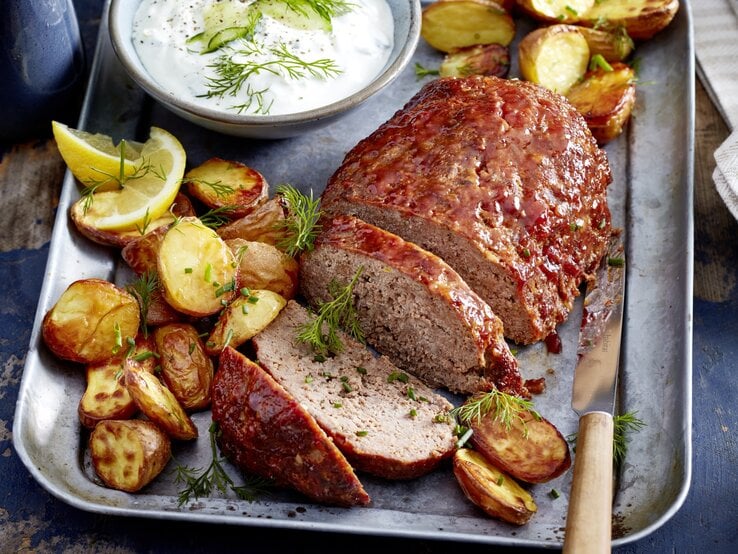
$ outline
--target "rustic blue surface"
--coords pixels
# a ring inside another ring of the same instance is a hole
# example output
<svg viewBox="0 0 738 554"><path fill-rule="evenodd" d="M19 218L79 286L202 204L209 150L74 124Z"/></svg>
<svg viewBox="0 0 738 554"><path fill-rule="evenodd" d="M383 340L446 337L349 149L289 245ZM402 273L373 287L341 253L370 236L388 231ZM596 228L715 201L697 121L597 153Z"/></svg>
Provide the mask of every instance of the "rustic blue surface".
<svg viewBox="0 0 738 554"><path fill-rule="evenodd" d="M48 243L17 244L4 236L0 244L0 398L0 525L0 551L75 552L263 552L275 550L282 552L340 551L357 547L436 553L462 549L468 553L490 551L489 546L318 533L233 527L103 516L77 510L51 496L34 481L13 450L11 432L16 399L48 251ZM694 388L693 409L694 435L693 481L683 508L659 529L639 542L615 550L618 554L661 552L738 552L738 442L735 434L738 429L738 265L738 223L732 219L711 188L708 178L696 179L695 210ZM102 0L76 0L85 46L90 50L94 43ZM28 224L45 228L49 218L39 217ZM518 549L494 548L494 552L522 552ZM657 350L677 346L653 344Z"/></svg>

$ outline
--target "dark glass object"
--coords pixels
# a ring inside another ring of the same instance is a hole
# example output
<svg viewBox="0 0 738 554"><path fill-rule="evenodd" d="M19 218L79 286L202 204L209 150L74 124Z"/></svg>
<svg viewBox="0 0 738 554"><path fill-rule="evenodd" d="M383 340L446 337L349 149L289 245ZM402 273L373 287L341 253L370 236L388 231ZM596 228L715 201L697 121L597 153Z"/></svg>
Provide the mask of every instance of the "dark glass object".
<svg viewBox="0 0 738 554"><path fill-rule="evenodd" d="M50 133L50 120L56 119L66 122L78 112L81 99L85 70L85 57L77 19L72 0L0 0L0 141L13 142Z"/></svg>

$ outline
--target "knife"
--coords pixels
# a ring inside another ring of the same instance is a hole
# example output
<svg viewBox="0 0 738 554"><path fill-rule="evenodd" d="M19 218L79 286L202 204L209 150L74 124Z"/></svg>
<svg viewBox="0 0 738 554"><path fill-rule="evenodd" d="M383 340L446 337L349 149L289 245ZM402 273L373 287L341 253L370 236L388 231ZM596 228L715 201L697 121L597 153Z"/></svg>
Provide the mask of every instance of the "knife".
<svg viewBox="0 0 738 554"><path fill-rule="evenodd" d="M592 281L588 283L584 301L572 395L572 407L579 416L579 421L572 483L567 516L563 552L572 554L610 552L613 485L613 419L618 373L625 289L625 264L624 249L619 240L615 239L610 243L607 254L603 257Z"/></svg>

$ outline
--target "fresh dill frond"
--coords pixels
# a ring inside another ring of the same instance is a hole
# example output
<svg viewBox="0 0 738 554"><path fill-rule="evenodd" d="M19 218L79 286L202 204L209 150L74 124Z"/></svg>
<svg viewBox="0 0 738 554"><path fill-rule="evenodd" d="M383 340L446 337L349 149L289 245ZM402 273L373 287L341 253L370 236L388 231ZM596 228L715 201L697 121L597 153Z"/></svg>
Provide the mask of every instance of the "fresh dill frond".
<svg viewBox="0 0 738 554"><path fill-rule="evenodd" d="M283 3L292 11L306 17L310 17L311 13L318 15L323 21L330 25L333 17L339 16L350 11L352 4L344 0L279 0Z"/></svg>
<svg viewBox="0 0 738 554"><path fill-rule="evenodd" d="M199 217L200 222L205 226L211 229L216 229L230 222L231 221L230 216L235 210L238 207L234 205L227 205L209 210L201 215Z"/></svg>
<svg viewBox="0 0 738 554"><path fill-rule="evenodd" d="M645 422L636 417L636 412L627 412L613 417L613 459L616 466L619 466L624 461L627 450L627 446L630 439L628 434L639 431L646 426Z"/></svg>
<svg viewBox="0 0 738 554"><path fill-rule="evenodd" d="M203 179L197 179L189 178L185 180L190 183L196 184L211 189L216 196L216 197L220 198L230 194L233 194L235 190L231 185L224 184L221 180L215 181L210 181Z"/></svg>
<svg viewBox="0 0 738 554"><path fill-rule="evenodd" d="M137 299L139 305L140 317L140 328L144 337L148 337L148 329L146 322L153 295L159 286L158 274L153 270L144 272L136 281L129 284L124 288Z"/></svg>
<svg viewBox="0 0 738 554"><path fill-rule="evenodd" d="M326 355L343 351L343 344L338 332L340 328L360 342L364 342L364 335L359 324L357 311L353 303L353 289L363 271L363 265L357 270L350 282L343 287L333 280L329 286L329 292L334 299L320 304L316 316L312 322L302 325L299 329L297 340L310 345L316 353Z"/></svg>
<svg viewBox="0 0 738 554"><path fill-rule="evenodd" d="M418 62L416 62L414 66L415 73L417 80L419 80L427 76L436 76L440 74L440 69L433 69L427 68Z"/></svg>
<svg viewBox="0 0 738 554"><path fill-rule="evenodd" d="M509 431L514 421L518 420L522 425L524 438L528 435L526 420L522 417L522 413L529 413L536 419L541 419L540 414L535 410L532 401L494 389L488 392L476 394L468 401L450 412L459 422L466 425L475 422L479 422L485 417L491 414L494 420L504 425L506 430Z"/></svg>
<svg viewBox="0 0 738 554"><path fill-rule="evenodd" d="M288 213L281 226L286 236L276 245L290 256L294 257L301 252L312 250L316 238L320 229L319 220L322 214L319 208L320 198L313 198L312 189L309 196L305 195L291 185L283 184L277 187L276 193L284 198L287 205Z"/></svg>
<svg viewBox="0 0 738 554"><path fill-rule="evenodd" d="M223 460L218 454L216 439L219 432L217 422L212 422L209 428L209 436L212 459L210 464L205 468L195 468L179 465L175 467L175 483L186 485L178 494L178 502L180 507L192 499L196 500L208 496L215 490L223 494L227 493L228 489L232 490L241 498L252 500L257 490L256 483L263 489L267 487L268 481L264 479L256 478L253 483L248 483L237 487L222 465ZM248 499L249 493L253 495Z"/></svg>

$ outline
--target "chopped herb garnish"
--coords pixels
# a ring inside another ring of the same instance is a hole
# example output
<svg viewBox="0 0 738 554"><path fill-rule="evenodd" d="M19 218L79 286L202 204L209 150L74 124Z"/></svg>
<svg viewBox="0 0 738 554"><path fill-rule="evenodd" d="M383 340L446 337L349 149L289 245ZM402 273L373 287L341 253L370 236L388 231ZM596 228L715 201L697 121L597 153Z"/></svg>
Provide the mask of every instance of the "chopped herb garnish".
<svg viewBox="0 0 738 554"><path fill-rule="evenodd" d="M436 414L433 419L434 423L448 423L450 422L450 418L449 414L445 412L441 412L441 413Z"/></svg>
<svg viewBox="0 0 738 554"><path fill-rule="evenodd" d="M613 71L613 68L601 54L596 54L591 57L589 65L589 70L593 71L599 68L607 72Z"/></svg>
<svg viewBox="0 0 738 554"><path fill-rule="evenodd" d="M152 357L159 358L159 354L156 353L151 351L144 351L132 357L133 360L137 362L141 362L146 360L152 358Z"/></svg>
<svg viewBox="0 0 738 554"><path fill-rule="evenodd" d="M560 493L555 489L551 489L548 494L550 498L555 499L559 498L560 497Z"/></svg>
<svg viewBox="0 0 738 554"><path fill-rule="evenodd" d="M368 431L364 430L358 430L360 431L356 431L356 436L361 437L363 437L367 435L368 433Z"/></svg>
<svg viewBox="0 0 738 554"><path fill-rule="evenodd" d="M457 441L456 445L458 449L459 448L462 448L473 434L473 430L471 428L467 428Z"/></svg>
<svg viewBox="0 0 738 554"><path fill-rule="evenodd" d="M607 261L608 266L615 267L624 267L625 263L625 262L624 258L618 257L609 257L608 256Z"/></svg>
<svg viewBox="0 0 738 554"><path fill-rule="evenodd" d="M367 369L361 366L358 366L355 368L358 373L362 375L366 375L367 373Z"/></svg>
<svg viewBox="0 0 738 554"><path fill-rule="evenodd" d="M498 478L496 483L498 486L502 486L503 485L505 480L504 475L500 474Z"/></svg>
<svg viewBox="0 0 738 554"><path fill-rule="evenodd" d="M322 354L315 354L314 358L313 356L313 361L318 363L322 363L326 361L326 356Z"/></svg>
<svg viewBox="0 0 738 554"><path fill-rule="evenodd" d="M189 345L188 350L188 354L191 355L194 351L196 346L194 342L191 342Z"/></svg>
<svg viewBox="0 0 738 554"><path fill-rule="evenodd" d="M184 273L187 274L191 274L193 272L193 268L189 267L187 267L184 269Z"/></svg>
<svg viewBox="0 0 738 554"><path fill-rule="evenodd" d="M304 381L307 385L308 384L312 383L314 379L312 376L313 375L308 374L305 378Z"/></svg>
<svg viewBox="0 0 738 554"><path fill-rule="evenodd" d="M403 383L408 383L410 377L405 373L401 371L392 371L387 378L387 383L392 383L395 381L399 381Z"/></svg>
<svg viewBox="0 0 738 554"><path fill-rule="evenodd" d="M234 291L236 286L234 278L228 283L224 285L219 286L215 292L215 297L219 297L228 292ZM214 283L215 286L218 283Z"/></svg>
<svg viewBox="0 0 738 554"><path fill-rule="evenodd" d="M406 392L407 397L414 401L417 400L414 389L412 386L408 386Z"/></svg>
<svg viewBox="0 0 738 554"><path fill-rule="evenodd" d="M114 324L114 333L115 339L114 346L112 350L112 354L117 354L122 347L122 334L119 322L116 321Z"/></svg>
<svg viewBox="0 0 738 554"><path fill-rule="evenodd" d="M412 417L412 418L417 417L417 411L415 408L411 408L409 412L409 416Z"/></svg>
<svg viewBox="0 0 738 554"><path fill-rule="evenodd" d="M440 74L439 69L432 69L426 68L420 63L416 62L414 67L415 71L416 78L419 80L427 76L436 76Z"/></svg>
<svg viewBox="0 0 738 554"><path fill-rule="evenodd" d="M338 402L334 402L333 405L334 408L340 408L342 407L342 403Z"/></svg>
<svg viewBox="0 0 738 554"><path fill-rule="evenodd" d="M212 279L212 264L208 262L206 265L204 272L204 280L209 283Z"/></svg>
<svg viewBox="0 0 738 554"><path fill-rule="evenodd" d="M229 328L227 332L223 348L224 349L228 347L233 338L233 329Z"/></svg>
<svg viewBox="0 0 738 554"><path fill-rule="evenodd" d="M349 393L350 392L353 390L351 386L347 380L343 380L343 378L341 384L345 392Z"/></svg>

